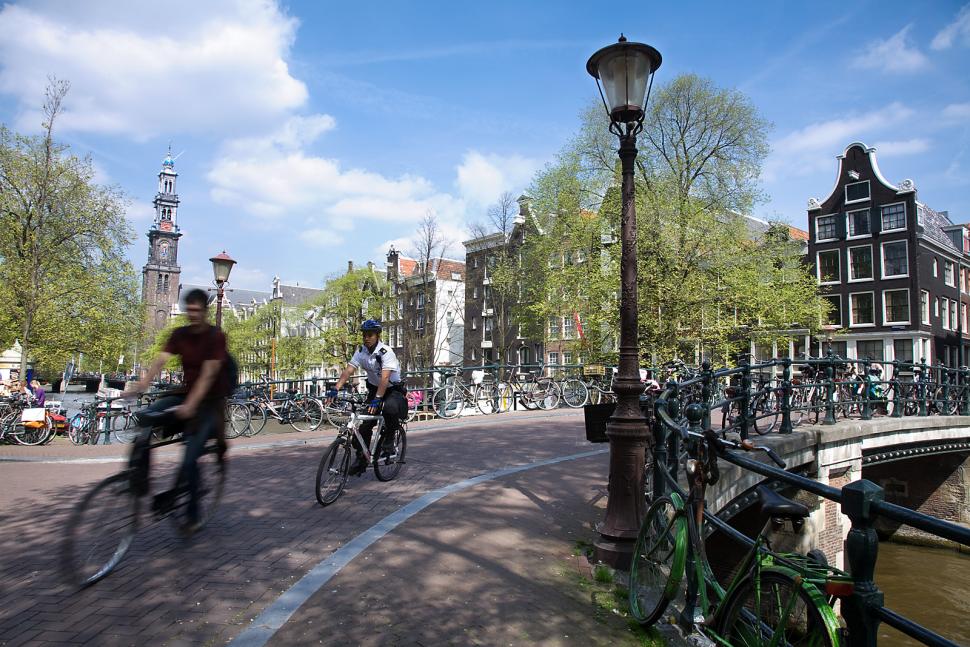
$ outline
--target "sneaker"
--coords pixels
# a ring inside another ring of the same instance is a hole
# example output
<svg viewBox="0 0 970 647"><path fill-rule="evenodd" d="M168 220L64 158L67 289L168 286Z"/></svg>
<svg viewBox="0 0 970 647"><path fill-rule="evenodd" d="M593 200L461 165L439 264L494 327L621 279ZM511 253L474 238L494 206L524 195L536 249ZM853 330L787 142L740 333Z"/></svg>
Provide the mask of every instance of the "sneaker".
<svg viewBox="0 0 970 647"><path fill-rule="evenodd" d="M366 471L367 467L367 461L362 453L358 453L355 462L351 467L349 471L349 475L354 476L358 476L362 474Z"/></svg>

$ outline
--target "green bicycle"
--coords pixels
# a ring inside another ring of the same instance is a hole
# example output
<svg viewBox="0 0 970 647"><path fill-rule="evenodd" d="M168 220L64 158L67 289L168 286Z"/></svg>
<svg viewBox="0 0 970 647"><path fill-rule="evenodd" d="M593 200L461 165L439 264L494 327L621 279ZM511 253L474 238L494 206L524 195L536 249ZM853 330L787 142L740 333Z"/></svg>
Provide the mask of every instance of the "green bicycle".
<svg viewBox="0 0 970 647"><path fill-rule="evenodd" d="M704 541L704 490L718 480L717 455L729 448L764 451L783 468L784 462L769 448L723 440L711 429L702 434L680 430L690 446L685 467L690 490L685 500L677 491L654 500L647 512L636 542L630 574L629 599L631 613L642 625L655 625L673 601L683 601L679 622L700 632L711 644L738 647L800 646L837 647L844 644L843 630L832 606L836 598L852 595L852 577L827 565L818 551L806 555L771 552L764 528L757 536L726 589L719 584L708 561ZM797 529L810 514L806 507L763 487L758 489L762 513L773 523L788 523Z"/></svg>

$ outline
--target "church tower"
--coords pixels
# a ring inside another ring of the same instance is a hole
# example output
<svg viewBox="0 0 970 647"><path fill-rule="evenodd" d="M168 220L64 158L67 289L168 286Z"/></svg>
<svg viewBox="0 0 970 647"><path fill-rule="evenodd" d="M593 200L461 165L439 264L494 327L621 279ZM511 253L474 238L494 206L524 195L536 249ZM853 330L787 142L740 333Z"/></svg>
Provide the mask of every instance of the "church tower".
<svg viewBox="0 0 970 647"><path fill-rule="evenodd" d="M158 189L153 202L156 212L153 224L147 235L149 240L148 260L143 269L142 300L146 310L145 326L147 341L151 342L157 332L168 323L172 309L178 298L180 268L177 257L178 242L181 235L177 221L177 210L179 201L176 189L177 174L174 170L174 163L170 147L158 176Z"/></svg>

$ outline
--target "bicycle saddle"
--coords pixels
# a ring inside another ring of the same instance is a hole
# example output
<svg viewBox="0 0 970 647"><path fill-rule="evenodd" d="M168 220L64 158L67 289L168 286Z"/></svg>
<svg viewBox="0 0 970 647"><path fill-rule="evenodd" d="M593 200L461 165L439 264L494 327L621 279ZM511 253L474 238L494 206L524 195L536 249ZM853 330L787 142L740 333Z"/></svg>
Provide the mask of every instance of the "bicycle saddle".
<svg viewBox="0 0 970 647"><path fill-rule="evenodd" d="M761 502L762 510L765 514L774 517L790 519L797 519L806 518L811 514L806 506L786 498L769 488L762 486L757 491Z"/></svg>

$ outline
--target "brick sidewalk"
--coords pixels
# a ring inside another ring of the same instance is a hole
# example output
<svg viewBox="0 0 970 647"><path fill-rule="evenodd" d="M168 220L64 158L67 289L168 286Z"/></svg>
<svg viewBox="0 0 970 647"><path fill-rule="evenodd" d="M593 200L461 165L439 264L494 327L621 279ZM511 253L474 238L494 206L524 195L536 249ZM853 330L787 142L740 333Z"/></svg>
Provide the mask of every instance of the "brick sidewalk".
<svg viewBox="0 0 970 647"><path fill-rule="evenodd" d="M57 556L67 515L84 491L96 480L119 469L116 463L80 462L5 462L0 474L0 644L184 645L222 644L240 633L258 613L328 555L400 507L440 487L496 469L596 449L584 441L581 412L559 411L413 424L409 436L409 461L396 482L378 483L371 474L352 480L342 499L326 509L315 504L312 485L326 433L261 436L233 446L227 492L216 520L192 541L183 542L166 523L143 528L118 571L90 589L78 593L61 584ZM596 622L594 628L581 623L581 606L568 606L573 592L542 565L569 555L575 536L594 536L587 524L603 515L590 504L605 485L606 459L590 458L537 469L445 497L370 548L395 566L398 594L384 601L399 600L402 606L392 610L394 618L420 617L458 632L458 622L472 621L467 612L448 622L447 591L460 582L470 587L460 602L480 605L471 595L487 593L488 606L498 597L533 600L533 613L515 615L513 607L499 605L525 634L510 634L503 624L494 626L496 641L534 643L546 624L548 645L562 642L559 631L574 623L593 633L612 632ZM382 586L366 566L374 558L366 551L339 576L342 605L377 600ZM314 614L335 599L313 599L276 638L286 644L300 643ZM419 639L421 623L401 624L395 619L380 644ZM491 610L479 609L477 644L492 644L484 624L500 620ZM427 604L407 581L419 575L429 587ZM370 621L341 616L342 626L373 627ZM159 473L171 468L175 456L159 461ZM313 641L327 644L335 632L328 630ZM569 623L554 620L560 606ZM531 547L520 554L511 549L513 544ZM451 520L440 529L428 520ZM415 560L394 561L398 552ZM54 461L80 457L75 455L50 457ZM398 570L412 562L417 571ZM470 563L476 568L460 576Z"/></svg>

